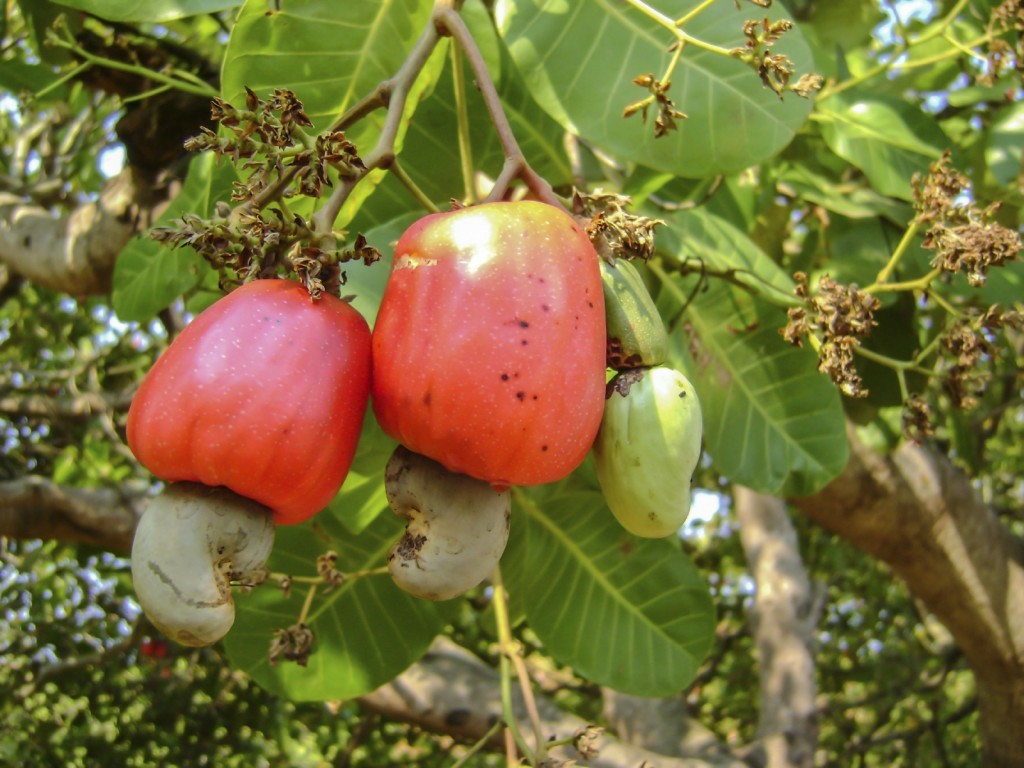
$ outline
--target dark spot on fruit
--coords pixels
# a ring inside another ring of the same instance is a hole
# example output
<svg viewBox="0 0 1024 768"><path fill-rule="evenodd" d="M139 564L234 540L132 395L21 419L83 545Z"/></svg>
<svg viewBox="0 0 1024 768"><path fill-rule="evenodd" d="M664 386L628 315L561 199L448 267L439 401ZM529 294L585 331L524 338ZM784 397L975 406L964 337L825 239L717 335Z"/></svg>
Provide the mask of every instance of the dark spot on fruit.
<svg viewBox="0 0 1024 768"><path fill-rule="evenodd" d="M529 326L529 322L524 320L519 320L518 323L519 327L524 328L528 328Z"/></svg>
<svg viewBox="0 0 1024 768"><path fill-rule="evenodd" d="M549 312L551 307L547 304L542 304L541 307L543 312Z"/></svg>
<svg viewBox="0 0 1024 768"><path fill-rule="evenodd" d="M541 447L541 451L544 452L548 451L548 445L542 445Z"/></svg>
<svg viewBox="0 0 1024 768"><path fill-rule="evenodd" d="M588 307L592 309L594 306L593 302L589 302L588 300Z"/></svg>
<svg viewBox="0 0 1024 768"><path fill-rule="evenodd" d="M519 390L516 394L517 399L521 400L521 401L525 399L525 392Z"/></svg>
<svg viewBox="0 0 1024 768"><path fill-rule="evenodd" d="M429 408L431 404L432 400L432 395L429 391L423 395L422 402L424 406Z"/></svg>
<svg viewBox="0 0 1024 768"><path fill-rule="evenodd" d="M535 395L532 396L532 400L536 401L537 400L539 399L539 396L535 394Z"/></svg>
<svg viewBox="0 0 1024 768"><path fill-rule="evenodd" d="M504 381L508 381L510 376L506 373L502 373L501 376L501 380Z"/></svg>
<svg viewBox="0 0 1024 768"><path fill-rule="evenodd" d="M413 536L406 532L400 541L396 549L396 554L404 560L411 560L417 558L423 546L427 541L426 536L421 535Z"/></svg>
<svg viewBox="0 0 1024 768"><path fill-rule="evenodd" d="M523 346L527 346L528 345L528 341L526 339L522 339L521 341L521 345Z"/></svg>
<svg viewBox="0 0 1024 768"><path fill-rule="evenodd" d="M685 390L681 390L678 396L680 398L685 398L686 396L686 392Z"/></svg>

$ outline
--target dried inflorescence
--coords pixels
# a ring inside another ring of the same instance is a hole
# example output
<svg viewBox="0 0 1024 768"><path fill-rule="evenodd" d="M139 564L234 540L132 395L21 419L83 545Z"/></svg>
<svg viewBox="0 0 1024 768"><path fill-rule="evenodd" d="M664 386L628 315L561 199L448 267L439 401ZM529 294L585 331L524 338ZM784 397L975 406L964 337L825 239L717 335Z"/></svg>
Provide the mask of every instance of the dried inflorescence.
<svg viewBox="0 0 1024 768"><path fill-rule="evenodd" d="M657 105L657 115L654 121L654 138L660 138L669 132L677 129L676 119L686 119L687 115L676 108L674 101L667 95L672 83L668 80L660 81L651 74L645 74L634 78L633 83L649 91L649 96L626 107L623 113L623 117L630 117L638 112L645 123L648 116L649 108L653 105Z"/></svg>
<svg viewBox="0 0 1024 768"><path fill-rule="evenodd" d="M969 199L970 181L951 166L951 154L947 151L930 169L926 177L915 175L912 181L917 222L927 226L923 247L937 252L932 265L951 273L963 272L972 286L983 286L989 268L1000 266L1018 257L1022 247L1019 234L994 221L998 203L981 209Z"/></svg>
<svg viewBox="0 0 1024 768"><path fill-rule="evenodd" d="M587 233L599 252L610 251L610 255L622 258L648 260L654 253L655 246L654 237L655 228L665 222L629 212L624 209L631 203L631 198L617 194L597 192L590 194L573 191L573 211L579 216L588 218Z"/></svg>
<svg viewBox="0 0 1024 768"><path fill-rule="evenodd" d="M760 21L748 20L744 23L743 34L746 39L744 46L730 50L732 56L745 63L757 72L763 84L782 98L786 91L791 91L804 98L808 98L812 93L820 89L823 83L823 78L816 74L804 74L793 84L789 83L795 71L793 61L786 55L773 53L770 48L787 32L793 28L793 23L787 19L774 20L765 18Z"/></svg>
<svg viewBox="0 0 1024 768"><path fill-rule="evenodd" d="M234 183L231 200L238 205L234 209L220 202L214 216L206 219L188 213L175 227L152 229L151 237L170 246L190 246L220 272L222 288L258 276L270 276L283 269L298 274L315 299L325 290L337 295L346 278L339 264L357 259L369 264L382 257L360 234L347 249L325 248L325 233L313 231L303 218L267 204L273 199L295 195L319 197L324 186L332 186L330 169L342 179L351 179L366 171L356 149L342 131L328 131L311 140L302 129L312 124L297 96L291 91L278 88L267 102L248 89L244 108L239 109L222 99L213 100L212 117L228 130L224 136L207 129L186 143L187 150L209 151L232 160L248 173L247 178Z"/></svg>
<svg viewBox="0 0 1024 768"><path fill-rule="evenodd" d="M906 439L916 444L920 444L926 438L932 436L934 432L930 406L923 396L917 393L912 393L904 403L901 420L902 432Z"/></svg>
<svg viewBox="0 0 1024 768"><path fill-rule="evenodd" d="M871 328L876 325L873 314L881 305L877 298L855 286L846 286L836 282L826 275L819 280L816 293L811 297L805 273L798 273L794 276L797 282L796 295L805 301L805 306L791 308L788 313L789 323L781 332L785 339L796 346L802 346L804 336L815 332L821 335L818 370L828 374L844 394L853 397L863 397L868 394L854 364L854 351L860 344L860 340L870 334Z"/></svg>
<svg viewBox="0 0 1024 768"><path fill-rule="evenodd" d="M268 661L271 667L276 667L282 659L295 662L302 667L307 666L309 657L315 638L314 634L308 625L301 622L284 629L275 629L268 653Z"/></svg>
<svg viewBox="0 0 1024 768"><path fill-rule="evenodd" d="M1024 5L1020 0L1005 0L993 10L987 25L988 41L984 71L978 78L979 82L988 85L994 85L1007 71L1016 71L1019 77L1024 81L1024 33ZM1014 44L999 36L1008 32L1016 32Z"/></svg>

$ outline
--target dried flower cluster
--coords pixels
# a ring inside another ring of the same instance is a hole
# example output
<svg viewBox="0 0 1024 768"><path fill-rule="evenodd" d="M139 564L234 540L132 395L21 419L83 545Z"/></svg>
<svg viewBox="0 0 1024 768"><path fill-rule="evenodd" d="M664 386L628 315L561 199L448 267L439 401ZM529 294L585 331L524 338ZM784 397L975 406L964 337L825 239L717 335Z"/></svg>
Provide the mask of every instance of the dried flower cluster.
<svg viewBox="0 0 1024 768"><path fill-rule="evenodd" d="M285 629L275 629L268 653L268 661L272 667L276 667L282 659L295 662L302 667L307 666L315 637L311 629L304 623L298 623Z"/></svg>
<svg viewBox="0 0 1024 768"><path fill-rule="evenodd" d="M752 20L745 21L743 33L746 38L746 45L731 50L730 54L753 68L758 74L763 84L782 98L786 91L791 91L804 98L808 98L812 93L820 89L823 83L823 78L815 73L802 75L795 83L789 84L794 72L794 62L783 54L772 53L770 49L780 38L783 34L793 28L793 22L784 19L773 21L765 17L762 21Z"/></svg>
<svg viewBox="0 0 1024 768"><path fill-rule="evenodd" d="M1007 72L1015 71L1020 79L1024 82L1024 4L1019 0L1005 0L993 10L988 23L988 30L989 41L986 53L986 64L984 72L978 79L984 84L992 85ZM1017 33L1013 44L1001 35L1011 31Z"/></svg>
<svg viewBox="0 0 1024 768"><path fill-rule="evenodd" d="M657 225L664 225L663 221L627 212L624 208L631 203L631 198L613 193L596 192L590 195L574 190L573 207L575 214L590 219L586 227L588 235L600 253L621 258L648 260L655 251L654 232Z"/></svg>
<svg viewBox="0 0 1024 768"><path fill-rule="evenodd" d="M657 105L657 115L654 121L654 135L656 139L665 135L670 131L677 129L676 119L686 119L687 115L676 108L672 99L668 97L667 93L671 86L671 81L660 81L651 74L646 74L634 78L633 83L649 91L649 96L626 107L623 112L623 117L627 118L639 112L643 121L647 121L649 109L652 105Z"/></svg>
<svg viewBox="0 0 1024 768"><path fill-rule="evenodd" d="M846 286L835 282L827 275L819 280L816 293L811 297L805 273L796 273L796 294L805 301L805 306L792 308L788 311L789 323L781 332L786 340L796 346L802 346L804 335L817 332L821 335L818 370L828 374L844 394L851 397L865 397L868 393L854 365L854 350L875 324L873 313L881 305L876 297L853 286Z"/></svg>
<svg viewBox="0 0 1024 768"><path fill-rule="evenodd" d="M948 331L941 337L941 348L947 364L943 372L943 386L954 407L961 409L969 409L977 405L979 397L984 391L991 376L991 362L999 353L991 340L995 333L1005 328L1024 329L1024 314L1015 310L1005 310L997 306L991 306L983 313L973 312L953 323Z"/></svg>
<svg viewBox="0 0 1024 768"><path fill-rule="evenodd" d="M932 164L926 178L916 174L912 179L917 222L929 225L922 246L937 252L932 264L950 273L963 272L972 286L984 285L988 268L1000 266L1018 257L1022 247L1019 234L994 221L998 203L982 209L968 199L970 184L967 178L950 166L950 154L947 150L939 160Z"/></svg>
<svg viewBox="0 0 1024 768"><path fill-rule="evenodd" d="M934 435L930 406L923 396L917 393L912 393L904 403L901 418L902 433L908 441L919 444L926 438Z"/></svg>
<svg viewBox="0 0 1024 768"><path fill-rule="evenodd" d="M151 237L170 246L190 246L220 272L222 287L257 276L268 277L282 270L296 272L315 299L325 290L337 294L346 277L338 265L356 258L369 264L382 257L360 234L348 249L322 248L323 233L314 233L303 218L268 205L274 198L295 195L319 197L324 186L332 186L329 169L333 169L340 178L351 178L366 170L353 145L341 131L328 132L311 139L302 129L312 123L293 92L278 88L266 102L247 89L245 109L238 109L222 99L213 100L212 117L229 131L224 136L207 129L186 143L187 150L209 151L232 160L250 173L247 179L235 183L231 200L240 204L234 209L220 202L214 216L208 219L187 213L175 228L157 228L151 231Z"/></svg>

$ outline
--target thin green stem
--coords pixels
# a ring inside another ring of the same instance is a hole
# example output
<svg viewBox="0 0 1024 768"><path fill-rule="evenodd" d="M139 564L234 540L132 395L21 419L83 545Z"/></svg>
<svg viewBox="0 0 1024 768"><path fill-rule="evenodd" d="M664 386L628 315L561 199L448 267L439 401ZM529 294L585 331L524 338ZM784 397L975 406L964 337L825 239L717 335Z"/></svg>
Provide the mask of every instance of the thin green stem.
<svg viewBox="0 0 1024 768"><path fill-rule="evenodd" d="M936 268L931 271L922 277L907 281L891 283L876 284L864 290L872 293L895 292L908 292L913 291L926 292L929 288L931 284L942 272L941 268Z"/></svg>
<svg viewBox="0 0 1024 768"><path fill-rule="evenodd" d="M471 204L476 202L476 193L474 179L474 168L465 81L462 52L458 41L453 41L450 51L452 64L455 107L456 107L457 129L461 171L463 180L465 200Z"/></svg>
<svg viewBox="0 0 1024 768"><path fill-rule="evenodd" d="M318 588L318 585L314 584L310 587L305 599L297 621L298 624L306 624L310 610Z"/></svg>
<svg viewBox="0 0 1024 768"><path fill-rule="evenodd" d="M714 4L718 0L705 0L686 14L675 21L674 23L676 27L683 27L694 18Z"/></svg>
<svg viewBox="0 0 1024 768"><path fill-rule="evenodd" d="M512 655L514 651L514 642L511 632L507 609L507 597L500 571L500 567L496 566L492 577L493 595L492 599L495 610L500 655L500 683L503 717L506 725L520 751L533 765L536 761L533 752L521 734L515 714L512 699L511 681L512 673Z"/></svg>
<svg viewBox="0 0 1024 768"><path fill-rule="evenodd" d="M486 733L467 750L450 768L462 768L466 765L468 760L485 748L504 726L501 720L497 720Z"/></svg>
<svg viewBox="0 0 1024 768"><path fill-rule="evenodd" d="M893 271L894 271L920 229L921 225L920 221L915 219L911 222L887 263L877 275L874 284L865 290L871 292L878 289L880 285L887 282Z"/></svg>
<svg viewBox="0 0 1024 768"><path fill-rule="evenodd" d="M432 213L436 213L440 210L438 207L415 182L406 172L400 162L396 159L390 167L390 171L421 205L426 210Z"/></svg>
<svg viewBox="0 0 1024 768"><path fill-rule="evenodd" d="M96 55L75 44L59 38L51 38L52 45L71 51L84 60L84 64L99 66L130 73L168 85L178 90L205 98L212 99L219 97L219 91L207 84L199 85L192 81L179 77L175 77L141 66Z"/></svg>
<svg viewBox="0 0 1024 768"><path fill-rule="evenodd" d="M93 65L89 62L83 62L53 82L34 94L35 99L39 99L73 79L88 69Z"/></svg>

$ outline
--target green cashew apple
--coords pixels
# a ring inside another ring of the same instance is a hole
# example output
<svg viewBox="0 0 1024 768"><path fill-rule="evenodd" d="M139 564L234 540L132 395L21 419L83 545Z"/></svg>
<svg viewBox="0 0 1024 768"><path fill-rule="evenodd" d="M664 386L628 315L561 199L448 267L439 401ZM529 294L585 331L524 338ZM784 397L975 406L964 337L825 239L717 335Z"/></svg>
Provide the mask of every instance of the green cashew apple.
<svg viewBox="0 0 1024 768"><path fill-rule="evenodd" d="M602 259L600 265L605 303L607 335L607 366L616 370L621 370L658 365L666 361L668 350L668 337L661 318L638 270L632 263L624 259L616 259L612 262Z"/></svg>
<svg viewBox="0 0 1024 768"><path fill-rule="evenodd" d="M690 504L690 482L700 456L702 433L702 413L696 390L683 374L668 367L660 366L648 369L637 369L618 374L609 384L602 424L593 448L598 479L606 502L621 525L636 536L656 538L675 534L688 516Z"/></svg>

